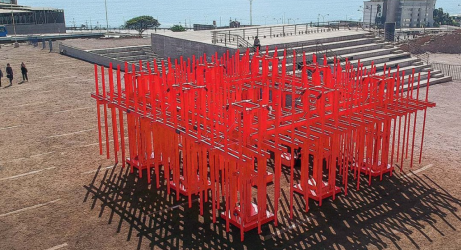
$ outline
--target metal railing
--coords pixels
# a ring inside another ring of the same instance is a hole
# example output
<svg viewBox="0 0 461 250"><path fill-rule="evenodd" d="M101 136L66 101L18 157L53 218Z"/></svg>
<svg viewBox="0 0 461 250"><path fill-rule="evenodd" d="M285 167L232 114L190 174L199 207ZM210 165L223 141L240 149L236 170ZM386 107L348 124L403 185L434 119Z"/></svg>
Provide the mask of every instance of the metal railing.
<svg viewBox="0 0 461 250"><path fill-rule="evenodd" d="M218 43L222 43L223 44L227 47L227 46L232 45L236 46L238 48L246 48L253 47L253 45L242 37L238 35L234 34L220 33L214 33L213 36L213 42L214 44Z"/></svg>
<svg viewBox="0 0 461 250"><path fill-rule="evenodd" d="M338 59L342 62L345 62L345 59L331 49L325 46L324 44L317 41L316 46L316 54L318 54L322 52L322 51L326 51L325 52L324 54L328 57L327 58L332 56Z"/></svg>
<svg viewBox="0 0 461 250"><path fill-rule="evenodd" d="M221 43L226 46L231 45L237 45L238 36L242 40L249 41L253 41L257 35L259 38L271 38L291 36L300 35L323 32L327 32L335 30L339 30L343 26L349 28L348 26L345 26L339 22L326 22L324 23L318 23L296 24L289 25L267 26L261 26L249 28L238 28L222 30L212 30L212 40L213 44Z"/></svg>
<svg viewBox="0 0 461 250"><path fill-rule="evenodd" d="M433 69L442 71L444 75L453 76L451 77L455 80L460 80L461 78L461 65L455 65L439 63L433 63L431 64Z"/></svg>

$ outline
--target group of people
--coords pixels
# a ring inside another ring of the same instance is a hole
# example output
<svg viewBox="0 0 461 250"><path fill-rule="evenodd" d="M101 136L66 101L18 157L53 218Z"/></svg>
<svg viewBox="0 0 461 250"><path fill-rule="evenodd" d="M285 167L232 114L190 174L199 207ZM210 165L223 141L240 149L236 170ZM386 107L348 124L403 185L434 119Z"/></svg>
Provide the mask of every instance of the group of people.
<svg viewBox="0 0 461 250"><path fill-rule="evenodd" d="M14 75L14 73L10 63L7 63L7 66L5 71L6 75L6 78L8 78L10 83L8 86L11 86L13 81ZM27 71L28 73L28 71L23 61L21 64L21 71L23 79L23 82L28 81ZM0 87L2 86L1 83L2 83L1 81L4 75L3 74L2 70L0 68Z"/></svg>

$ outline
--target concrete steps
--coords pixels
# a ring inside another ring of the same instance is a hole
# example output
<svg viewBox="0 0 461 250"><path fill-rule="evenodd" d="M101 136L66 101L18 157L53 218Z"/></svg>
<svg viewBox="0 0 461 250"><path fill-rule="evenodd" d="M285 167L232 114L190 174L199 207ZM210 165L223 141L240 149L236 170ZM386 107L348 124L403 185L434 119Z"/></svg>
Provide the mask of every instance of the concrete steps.
<svg viewBox="0 0 461 250"><path fill-rule="evenodd" d="M119 47L103 49L99 49L91 50L91 52L98 54L106 54L115 52L120 53L118 52L123 52L138 51L147 48L151 49L149 48L152 46L148 45L141 45L139 46L133 46Z"/></svg>
<svg viewBox="0 0 461 250"><path fill-rule="evenodd" d="M384 55L390 54L396 48L382 48L382 45L374 43L357 45L346 47L341 47L333 49L326 51L315 51L311 53L306 52L306 60L312 61L313 57L313 54L315 54L322 59L324 54L328 55L327 56L328 63L333 63L335 57L336 57L344 61L346 58L350 60L368 58L368 57ZM287 57L287 63L292 64L293 55L290 52ZM297 52L298 61L302 54ZM283 58L283 54L279 56L279 60Z"/></svg>
<svg viewBox="0 0 461 250"><path fill-rule="evenodd" d="M161 62L162 58L159 58L152 50L150 45L143 45L141 46L133 46L113 48L105 49L91 50L91 52L104 56L111 58L118 61L126 62L129 64L135 64L139 69L139 61L143 61L143 68L145 68L148 61L153 69L153 60L157 61L159 69L161 68Z"/></svg>
<svg viewBox="0 0 461 250"><path fill-rule="evenodd" d="M389 62L391 62L398 59L402 59L409 58L411 57L410 53L406 52L405 53L397 54L388 54L375 56L364 58L352 60L349 61L352 65L357 66L358 62L359 62L365 66L368 66L372 64L372 63L376 65L381 64L383 64L383 66ZM342 63L342 65L345 66L345 62Z"/></svg>
<svg viewBox="0 0 461 250"><path fill-rule="evenodd" d="M429 81L429 86L442 83L448 82L452 81L452 77L450 76L445 76L437 78L433 78L431 75L431 79ZM420 84L420 88L428 86L427 85L427 81L421 81ZM407 84L405 84L404 87L404 91L410 90L411 88L412 87ZM414 90L417 89L418 86L417 85L415 86L414 84L413 88Z"/></svg>
<svg viewBox="0 0 461 250"><path fill-rule="evenodd" d="M412 72L413 68L415 71L415 73L422 72L426 72L432 69L428 68L428 65L420 64L419 65L420 61L416 61L407 66L402 66L405 64L400 64L399 71L399 75L401 75L404 73L407 75ZM386 73L390 72L389 71L389 68L391 68L390 73L393 74L397 72L397 68L396 66L390 67L387 64L386 67ZM378 74L383 74L384 67L383 67L378 70L377 71Z"/></svg>
<svg viewBox="0 0 461 250"><path fill-rule="evenodd" d="M385 65L386 65L387 68L397 68L397 65L401 66L399 67L401 68L413 65L413 63L415 63L419 61L419 58L409 57L407 58L400 59L398 60L394 60L382 63L375 64L377 72L383 70ZM369 64L368 66L370 66Z"/></svg>
<svg viewBox="0 0 461 250"><path fill-rule="evenodd" d="M356 39L341 41L337 41L320 44L313 44L301 46L299 44L295 46L288 48L290 52L294 50L300 53L306 52L306 55L316 52L322 53L326 50L336 50L334 49L342 50L353 49L362 45L364 46L368 46L376 40L375 38L360 38ZM284 53L284 48L280 47L277 51L277 56L283 57ZM269 54L272 55L275 53L275 49L269 49ZM246 51L241 51L242 54L246 53ZM254 54L253 52L249 54Z"/></svg>
<svg viewBox="0 0 461 250"><path fill-rule="evenodd" d="M270 51L274 51L276 47L279 51L286 49L284 48L289 48L290 50L293 48L299 47L299 48L303 47L314 46L319 43L324 44L328 44L336 42L344 42L352 40L363 39L374 39L376 38L364 37L364 34L350 34L348 35L342 35L330 37L314 40L309 40L305 41L288 43L268 45ZM262 44L262 49L263 47L265 51L266 45ZM310 35L305 35L308 36ZM243 52L245 51L240 51Z"/></svg>
<svg viewBox="0 0 461 250"><path fill-rule="evenodd" d="M391 43L386 42L368 35L365 35L360 38L356 38L348 40L334 41L322 44L313 44L308 46L288 48L287 65L287 69L292 69L293 65L293 50L297 51L297 63L302 59L302 51L306 52L306 59L308 62L312 60L312 54L317 54L319 62L323 64L323 56L326 52L327 58L327 63L331 65L336 57L340 59L343 67L346 59L356 67L359 61L365 68L370 68L372 64L376 67L377 74L381 75L384 74L384 66L386 66L386 73L390 70L391 75L397 73L397 66L399 66L400 77L405 72L407 76L414 71L417 77L419 72L420 78L420 87L427 85L428 72L431 72L429 83L431 85L453 80L448 76L444 76L441 71L431 69L430 65L426 65L420 58L412 57L410 53L402 51ZM283 51L279 50L277 55L283 59ZM295 73L298 75L302 72L298 69ZM415 84L414 89L418 85Z"/></svg>

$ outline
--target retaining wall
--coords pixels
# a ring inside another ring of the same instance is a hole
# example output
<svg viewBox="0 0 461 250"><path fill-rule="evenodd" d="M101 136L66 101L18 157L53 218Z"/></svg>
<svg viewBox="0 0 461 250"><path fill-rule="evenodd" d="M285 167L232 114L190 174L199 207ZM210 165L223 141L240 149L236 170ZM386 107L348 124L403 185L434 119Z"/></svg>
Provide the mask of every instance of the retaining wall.
<svg viewBox="0 0 461 250"><path fill-rule="evenodd" d="M170 37L158 34L151 34L152 51L160 57L164 58L179 59L182 55L184 59L185 58L190 58L194 55L197 57L203 56L204 52L207 54L208 59L217 52L219 56L220 56L228 51L232 54L235 53L236 49L210 44L177 38Z"/></svg>
<svg viewBox="0 0 461 250"><path fill-rule="evenodd" d="M66 33L66 30L65 23L52 23L48 24L17 24L15 25L16 33L17 35L32 34L58 33ZM8 31L9 36L10 35L14 35L14 29L13 25L5 25Z"/></svg>
<svg viewBox="0 0 461 250"><path fill-rule="evenodd" d="M61 43L59 47L60 51L61 54L65 55L85 61L107 67L109 67L110 63L112 63L113 67L113 69L117 69L117 65L120 65L122 70L124 69L124 62L111 58L91 52L87 51L81 49L66 45Z"/></svg>

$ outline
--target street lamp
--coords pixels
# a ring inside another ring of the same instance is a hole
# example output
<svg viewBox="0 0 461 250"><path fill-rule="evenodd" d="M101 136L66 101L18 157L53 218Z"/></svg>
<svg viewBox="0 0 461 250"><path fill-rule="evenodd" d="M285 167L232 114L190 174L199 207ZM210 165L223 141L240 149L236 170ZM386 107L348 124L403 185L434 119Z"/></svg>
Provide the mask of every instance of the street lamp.
<svg viewBox="0 0 461 250"><path fill-rule="evenodd" d="M108 32L109 28L108 22L108 18L107 5L107 0L105 0L105 7L106 21L106 32Z"/></svg>
<svg viewBox="0 0 461 250"><path fill-rule="evenodd" d="M356 11L363 13L364 13L364 11L362 7L363 6L359 6L359 9ZM358 29L359 23L357 25L357 31ZM361 19L359 19L359 21L360 23ZM362 26L363 28L363 25Z"/></svg>
<svg viewBox="0 0 461 250"><path fill-rule="evenodd" d="M18 46L18 41L16 35L16 24L14 22L13 7L13 1L10 2L11 6L10 4L11 12L11 21L13 22L14 38L15 42L14 45L15 47Z"/></svg>
<svg viewBox="0 0 461 250"><path fill-rule="evenodd" d="M263 16L263 17L265 21L265 25L267 25L267 20L268 16Z"/></svg>
<svg viewBox="0 0 461 250"><path fill-rule="evenodd" d="M252 25L252 4L253 0L249 0L250 4L250 25Z"/></svg>
<svg viewBox="0 0 461 250"><path fill-rule="evenodd" d="M329 14L324 15L318 14L318 28L316 29L319 29L319 20L321 15L322 17L323 22L322 22L324 26L325 21L324 20L326 19L323 19L327 16L329 16Z"/></svg>
<svg viewBox="0 0 461 250"><path fill-rule="evenodd" d="M328 14L324 15L321 15L323 19L323 24L325 21L325 17L330 15Z"/></svg>
<svg viewBox="0 0 461 250"><path fill-rule="evenodd" d="M373 5L368 5L370 6L366 6L366 9L370 9L370 16L369 27L369 31L371 31L371 26L372 18L372 14L373 10L372 9Z"/></svg>

